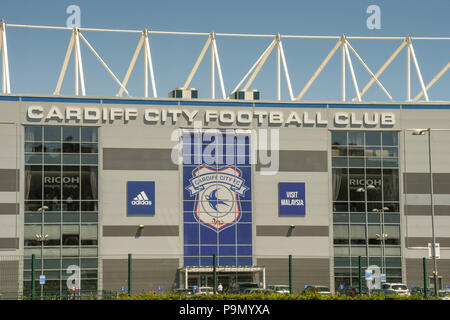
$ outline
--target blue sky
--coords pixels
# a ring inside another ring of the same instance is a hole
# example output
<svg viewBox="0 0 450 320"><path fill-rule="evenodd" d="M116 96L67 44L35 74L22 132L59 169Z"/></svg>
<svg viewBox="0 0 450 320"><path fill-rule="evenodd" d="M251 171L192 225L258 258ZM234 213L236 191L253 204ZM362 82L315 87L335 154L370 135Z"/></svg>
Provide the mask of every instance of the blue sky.
<svg viewBox="0 0 450 320"><path fill-rule="evenodd" d="M316 1L284 0L273 1L261 0L211 0L173 1L135 0L123 1L85 0L81 1L51 0L2 0L0 4L0 16L8 24L66 26L67 7L73 4L79 6L81 11L81 27L169 31L204 32L252 34L312 35L383 36L415 36L450 37L450 0L371 1L365 0L320 0ZM70 31L8 28L7 33L11 80L12 93L51 94L54 90L70 36ZM204 36L151 35L150 40L158 96L164 98L173 89L183 85L206 40ZM217 43L227 95L235 87L273 39L267 38L240 38L218 37ZM284 39L283 44L294 95L298 94L337 40L312 40ZM85 31L84 35L118 77L122 81L139 38L137 34L99 33ZM450 41L442 41L415 41L413 45L426 84L450 61ZM119 87L83 43L82 52L87 96L115 96ZM303 100L340 100L340 51L332 59L305 96ZM350 40L351 44L374 73L400 44L400 40ZM405 99L406 54L404 50L379 79L397 102ZM276 100L276 56L274 51L250 88L261 90L262 99ZM198 89L200 98L210 98L210 56L209 51L190 85ZM144 96L143 53L141 53L127 87L133 97ZM429 91L430 100L450 100L450 70ZM381 28L370 30L365 23L370 15L366 11L369 5L379 5L381 12ZM74 94L73 63L71 59L61 92L66 95ZM371 79L354 56L351 57L360 89ZM386 97L375 83L362 100L369 101L386 101ZM416 95L420 88L413 64L411 74L412 97ZM349 71L347 68L347 101L355 96ZM290 99L282 74L282 100ZM216 77L216 97L220 97L219 81Z"/></svg>

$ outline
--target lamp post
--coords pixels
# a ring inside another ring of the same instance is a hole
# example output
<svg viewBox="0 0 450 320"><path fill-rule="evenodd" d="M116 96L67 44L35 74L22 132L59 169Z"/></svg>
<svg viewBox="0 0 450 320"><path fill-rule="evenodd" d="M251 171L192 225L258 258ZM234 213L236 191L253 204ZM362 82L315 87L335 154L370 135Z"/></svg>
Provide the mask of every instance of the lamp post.
<svg viewBox="0 0 450 320"><path fill-rule="evenodd" d="M380 209L375 208L371 211L374 212L380 213L381 219L381 234L376 234L377 240L381 241L382 259L382 273L386 274L385 252L385 242L388 238L388 234L384 232L384 213L385 211L389 211L389 207L384 207Z"/></svg>
<svg viewBox="0 0 450 320"><path fill-rule="evenodd" d="M36 234L36 239L41 243L41 247L47 240L48 242L48 234ZM43 226L44 217L45 211L49 209L49 207L45 205L39 208L38 207L38 212L40 212L42 216L41 217L41 225ZM43 284L41 284L41 301L43 297ZM41 277L43 274L43 269L42 258L41 260ZM43 255L44 254L41 254L41 258Z"/></svg>
<svg viewBox="0 0 450 320"><path fill-rule="evenodd" d="M374 185L370 184L369 185L365 185L365 187L360 187L356 189L356 192L360 193L364 193L364 202L365 212L367 212L367 191L371 190L375 190L376 188ZM369 265L369 249L367 237L368 233L368 228L367 213L366 216L365 228L366 236L366 240L365 238L366 246L366 269ZM361 265L361 263L358 264Z"/></svg>
<svg viewBox="0 0 450 320"><path fill-rule="evenodd" d="M438 272L437 268L436 249L435 227L434 216L433 192L433 182L432 167L431 144L431 127L426 129L417 129L412 132L412 135L425 135L428 131L428 158L429 162L430 184L430 193L431 211L431 215L432 247L432 254L434 268L433 273L434 286L435 296L439 295L438 294Z"/></svg>

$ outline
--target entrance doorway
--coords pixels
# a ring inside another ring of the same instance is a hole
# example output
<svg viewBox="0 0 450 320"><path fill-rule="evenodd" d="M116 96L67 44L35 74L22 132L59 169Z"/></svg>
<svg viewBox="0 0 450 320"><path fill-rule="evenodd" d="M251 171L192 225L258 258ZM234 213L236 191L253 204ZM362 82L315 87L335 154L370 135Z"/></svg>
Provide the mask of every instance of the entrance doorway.
<svg viewBox="0 0 450 320"><path fill-rule="evenodd" d="M261 267L216 267L217 280L217 284L222 284L224 292L226 292L231 288L236 287L237 284L242 283L253 283L261 288L265 288L265 269ZM180 278L179 288L183 288L185 289L195 287L214 287L214 282L213 267L185 267L180 269L179 270L179 280Z"/></svg>

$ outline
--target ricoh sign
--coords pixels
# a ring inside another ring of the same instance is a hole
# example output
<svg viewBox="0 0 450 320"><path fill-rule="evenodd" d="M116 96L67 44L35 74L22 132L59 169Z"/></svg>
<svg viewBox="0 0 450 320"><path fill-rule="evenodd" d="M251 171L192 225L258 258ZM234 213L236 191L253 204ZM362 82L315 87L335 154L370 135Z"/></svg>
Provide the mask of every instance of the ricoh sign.
<svg viewBox="0 0 450 320"><path fill-rule="evenodd" d="M185 124L190 125L199 120L206 126L211 124L244 126L257 125L282 126L287 127L292 126L325 127L333 124L338 127L357 126L365 126L374 127L378 126L391 127L396 124L395 113L370 111L355 112L339 111L334 112L320 111L289 111L283 110L275 111L261 110L257 108L250 108L246 110L227 110L195 109L185 108L181 109L110 107L100 107L56 106L44 107L40 105L30 105L27 109L27 121L36 122L44 121L48 123L54 121L59 123L63 122L67 123L78 122L98 124L107 123L118 123L131 124L137 121L150 125L154 124L170 125Z"/></svg>

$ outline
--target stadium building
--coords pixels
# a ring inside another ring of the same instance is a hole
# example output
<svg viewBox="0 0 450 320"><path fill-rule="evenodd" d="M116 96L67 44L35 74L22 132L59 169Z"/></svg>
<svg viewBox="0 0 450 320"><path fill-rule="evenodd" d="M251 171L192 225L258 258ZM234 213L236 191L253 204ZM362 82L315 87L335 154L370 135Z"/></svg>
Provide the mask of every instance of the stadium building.
<svg viewBox="0 0 450 320"><path fill-rule="evenodd" d="M228 289L240 282L254 282L261 286L272 284L288 284L290 264L294 291L301 291L305 285L327 285L334 292L341 287L358 286L360 256L363 271L369 266L377 266L388 282L403 282L409 285L423 285L423 258L427 258L428 277L435 269L429 252L431 243L439 243L437 266L440 287L450 280L450 150L450 102L316 102L261 100L258 91L238 90L227 99L198 99L197 90L176 89L166 98L89 97L52 95L20 95L9 92L9 75L4 75L0 104L0 120L0 292L6 297L30 294L33 278L38 291L66 293L72 285L85 292L124 291L132 280L133 292L162 291L193 286L212 286L213 261L215 256L220 282ZM32 275L33 256L36 275ZM78 36L75 29L71 41ZM127 276L131 266L132 278Z"/></svg>

